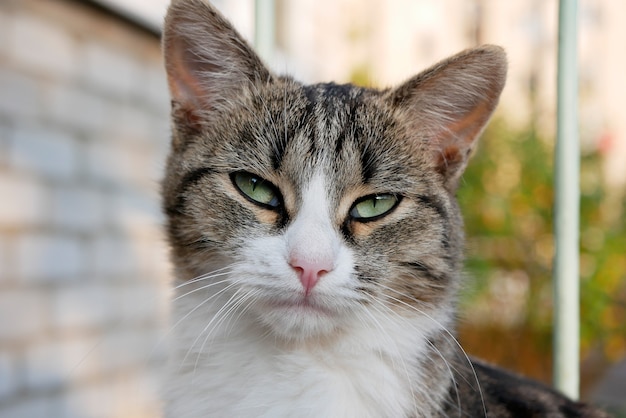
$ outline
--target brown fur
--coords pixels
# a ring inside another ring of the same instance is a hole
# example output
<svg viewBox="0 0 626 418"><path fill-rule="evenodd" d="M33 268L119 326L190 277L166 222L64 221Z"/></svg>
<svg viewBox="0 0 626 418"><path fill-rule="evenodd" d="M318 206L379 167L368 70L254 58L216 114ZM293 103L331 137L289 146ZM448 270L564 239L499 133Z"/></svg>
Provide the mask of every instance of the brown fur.
<svg viewBox="0 0 626 418"><path fill-rule="evenodd" d="M415 315L415 309L427 316L453 315L462 266L463 226L454 192L476 141L494 109L506 78L506 59L501 47L485 46L462 52L428 69L395 89L379 90L330 83L308 86L271 73L223 17L202 0L177 0L171 6L166 20L163 43L172 101L172 147L163 184L163 206L168 219L167 230L178 281L185 282L206 273L208 267L235 260L248 239L283 234L297 214L303 200L302 188L320 168L333 179L327 186L334 228L355 255L355 270L364 301L376 299L401 316ZM441 416L457 416L459 405L464 416L483 416L483 398L488 417L563 416L601 417L605 415L570 401L555 392L475 362L480 390L471 367L447 334L432 335L429 343L441 357L413 359L410 363L433 382L428 397L415 393L416 401L427 411L442 411ZM272 183L281 193L282 205L275 211L251 203L239 194L228 177L235 171L248 171ZM386 216L370 223L350 219L349 210L358 198L378 193L391 193L403 197L399 205ZM328 335L315 336L319 342L333 340ZM287 348L300 342L285 341Z"/></svg>

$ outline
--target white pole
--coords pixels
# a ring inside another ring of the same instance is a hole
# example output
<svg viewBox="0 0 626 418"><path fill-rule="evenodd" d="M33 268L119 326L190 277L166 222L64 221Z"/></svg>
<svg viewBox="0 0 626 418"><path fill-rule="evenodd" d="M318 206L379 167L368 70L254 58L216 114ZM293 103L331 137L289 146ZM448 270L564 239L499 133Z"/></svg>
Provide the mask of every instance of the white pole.
<svg viewBox="0 0 626 418"><path fill-rule="evenodd" d="M577 24L578 4L577 0L559 0L559 32L557 90L558 99L557 108L557 138L555 152L555 241L554 280L554 383L557 388L573 399L579 399L579 338L580 334L579 289L579 204L580 196L579 185L580 151L578 127L578 95Z"/></svg>
<svg viewBox="0 0 626 418"><path fill-rule="evenodd" d="M255 35L254 42L256 51L270 68L274 65L275 37L275 15L275 0L255 0Z"/></svg>

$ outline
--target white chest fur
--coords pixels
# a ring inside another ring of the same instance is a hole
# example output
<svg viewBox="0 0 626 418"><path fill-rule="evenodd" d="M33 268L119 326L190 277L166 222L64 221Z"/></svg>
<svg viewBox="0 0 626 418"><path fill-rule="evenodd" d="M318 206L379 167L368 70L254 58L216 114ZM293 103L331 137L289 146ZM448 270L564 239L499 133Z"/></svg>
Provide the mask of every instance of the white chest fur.
<svg viewBox="0 0 626 418"><path fill-rule="evenodd" d="M411 359L422 358L427 350L426 338L413 330L407 330L406 325L389 323L385 318L377 318L381 331L355 326L335 341L311 344L302 343L289 347L276 341L274 336L266 334L264 329L243 314L208 330L207 326L211 313L211 307L198 309L183 320L187 322L176 331L172 348L173 356L165 392L167 417L177 418L194 417L400 417L411 412L421 410L414 415L423 416L424 411L415 404L415 395L426 395L432 389L421 381L419 371ZM189 296L184 303L177 305L181 312L189 312L203 300Z"/></svg>

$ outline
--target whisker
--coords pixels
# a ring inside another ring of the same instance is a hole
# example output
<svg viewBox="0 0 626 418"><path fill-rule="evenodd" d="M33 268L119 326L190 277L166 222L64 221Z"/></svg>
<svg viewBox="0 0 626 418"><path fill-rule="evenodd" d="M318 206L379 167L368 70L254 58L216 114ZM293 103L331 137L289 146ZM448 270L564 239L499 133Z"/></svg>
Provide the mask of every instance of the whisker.
<svg viewBox="0 0 626 418"><path fill-rule="evenodd" d="M194 363L193 374L195 376L201 355L207 342L212 334L237 307L241 301L245 296L239 296L240 289L238 289L232 296L218 311L200 333L190 348L192 349L201 336L206 333L206 335L196 354L196 359ZM215 322L214 326L210 325Z"/></svg>
<svg viewBox="0 0 626 418"><path fill-rule="evenodd" d="M195 374L201 354L203 353L205 346L214 330L224 323L229 316L248 300L259 292L250 291L240 296L237 291L225 304L223 308L230 304L230 307L221 314L222 308L213 318L218 320L212 328L207 334L202 344L199 349L194 366L194 374ZM200 334L201 335L208 329L209 323ZM241 311L238 317L243 313ZM244 311L248 308L246 307Z"/></svg>
<svg viewBox="0 0 626 418"><path fill-rule="evenodd" d="M456 379L452 370L453 366L451 366L441 351L428 339L427 342L431 348L435 350L446 366L452 379L455 389L457 401L457 406L460 412L462 410L460 402L460 398L458 390L456 386ZM408 320L399 315L398 313L392 310L381 301L375 297L371 297L370 301L376 302L390 314L395 316L398 319L410 327L414 327L414 325ZM428 356L427 359L431 359Z"/></svg>
<svg viewBox="0 0 626 418"><path fill-rule="evenodd" d="M389 337L385 340L391 343L391 346L395 347L396 355L400 358L402 365L403 370L404 370L411 393L415 393L411 377L409 373L408 368L404 359L404 356L401 355L399 348L397 344L389 335L382 325L368 309L363 310L368 314L374 323L385 337ZM414 412L418 417L418 410L415 398L412 398ZM372 297L375 302L379 302L382 307L388 309L382 302L377 300L376 298ZM382 313L376 306L372 306L373 309L380 313ZM393 358L391 358L392 365L395 370L395 363Z"/></svg>
<svg viewBox="0 0 626 418"><path fill-rule="evenodd" d="M385 295L392 300L410 309L415 311L424 316L440 327L452 340L460 350L472 371L481 399L484 415L486 418L487 414L486 407L481 386L475 369L468 355L454 335L442 324L426 312L399 299L389 295ZM406 295L401 292L380 283L378 285L388 290L406 297Z"/></svg>
<svg viewBox="0 0 626 418"><path fill-rule="evenodd" d="M172 290L177 290L182 287L196 283L200 281L206 280L229 273L223 271L233 267L230 265L225 267L206 273L205 273L190 280L187 280L180 284L172 288Z"/></svg>
<svg viewBox="0 0 626 418"><path fill-rule="evenodd" d="M229 278L227 279L226 279L211 283L194 289L178 296L172 299L172 302L175 302L183 298L199 291L201 291L217 285L219 285L230 281L233 280ZM224 273L220 275L224 275L228 273Z"/></svg>
<svg viewBox="0 0 626 418"><path fill-rule="evenodd" d="M231 323L237 323L241 317L243 315L247 312L252 305L253 304L249 304L245 306L243 310L241 310L237 316ZM261 293L260 289L255 291L249 291L246 297L253 300L257 295ZM234 325L229 328L226 331L226 335L230 335L234 326Z"/></svg>
<svg viewBox="0 0 626 418"><path fill-rule="evenodd" d="M237 284L234 282L222 289L218 292L205 299L188 312L178 320L175 324L170 327L166 333L162 336L160 340L151 351L151 356L156 350L167 338L178 326L197 310L216 297L223 293L227 291L231 288Z"/></svg>
<svg viewBox="0 0 626 418"><path fill-rule="evenodd" d="M204 332L209 328L220 315L229 305L234 298L236 298L241 289L237 289L235 292L213 316L211 319L199 334L188 349L179 366L179 369L183 367L186 360ZM202 305L225 291L231 287L235 285L233 283L226 288L208 298L199 305ZM194 310L198 308L196 307Z"/></svg>
<svg viewBox="0 0 626 418"><path fill-rule="evenodd" d="M456 378L449 363L445 358L442 352L429 340L427 340L429 347L435 351L443 361L449 373L452 380L452 384L455 390L456 399L457 403L457 409L459 412L459 417L463 416L462 415L462 409L459 391L457 384Z"/></svg>

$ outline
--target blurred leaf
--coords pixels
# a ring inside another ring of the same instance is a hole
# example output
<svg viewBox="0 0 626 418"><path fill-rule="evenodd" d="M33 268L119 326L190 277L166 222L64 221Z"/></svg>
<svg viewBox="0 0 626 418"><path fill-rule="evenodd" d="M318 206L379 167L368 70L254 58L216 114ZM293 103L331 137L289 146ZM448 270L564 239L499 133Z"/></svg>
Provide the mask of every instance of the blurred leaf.
<svg viewBox="0 0 626 418"><path fill-rule="evenodd" d="M550 334L552 329L551 268L554 247L552 234L553 182L552 174L553 142L540 137L531 129L520 131L509 129L503 121L495 119L484 134L478 150L465 174L457 195L466 221L467 251L466 271L469 281L462 298L462 306L469 321L464 327L489 329L498 328L533 335L544 358L535 360L544 364L551 354ZM585 357L593 347L601 347L607 359L613 361L626 356L626 225L623 218L624 201L613 191L606 189L601 170L602 158L596 152L581 157L581 346ZM524 292L495 292L501 281L516 287L521 282L510 279L521 275L529 279ZM503 322L507 308L521 310L512 317L523 318L513 323ZM508 364L519 370L537 370L536 365ZM493 349L491 342L487 341L484 347L474 346L483 355ZM509 361L532 361L532 356L512 356ZM476 315L471 313L487 311L486 315Z"/></svg>

